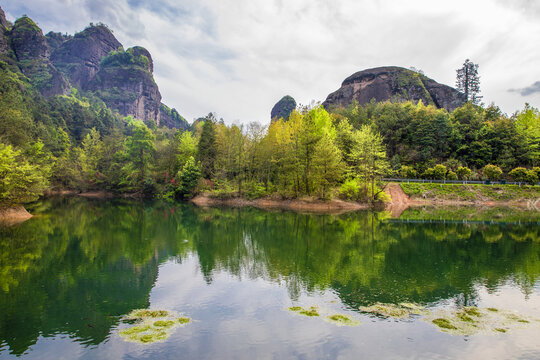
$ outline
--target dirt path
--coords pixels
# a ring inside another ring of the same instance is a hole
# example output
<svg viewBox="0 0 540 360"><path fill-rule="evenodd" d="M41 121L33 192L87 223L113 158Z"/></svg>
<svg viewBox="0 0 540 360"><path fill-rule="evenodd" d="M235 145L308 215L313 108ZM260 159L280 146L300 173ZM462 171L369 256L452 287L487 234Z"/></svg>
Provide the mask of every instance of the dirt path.
<svg viewBox="0 0 540 360"><path fill-rule="evenodd" d="M399 218L402 213L409 207L410 202L411 202L409 198L404 192L400 185L396 183L388 183L385 188L385 192L391 196L391 201L387 207L387 209L391 211L392 215L391 214L392 218Z"/></svg>

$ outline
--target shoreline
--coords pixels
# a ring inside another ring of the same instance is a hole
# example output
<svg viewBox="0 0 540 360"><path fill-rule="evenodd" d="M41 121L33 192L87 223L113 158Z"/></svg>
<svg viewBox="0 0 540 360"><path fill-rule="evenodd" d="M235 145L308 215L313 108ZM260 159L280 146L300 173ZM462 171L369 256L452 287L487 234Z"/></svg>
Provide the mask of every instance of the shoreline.
<svg viewBox="0 0 540 360"><path fill-rule="evenodd" d="M19 205L8 208L0 209L0 225L6 226L10 226L17 225L33 217L33 215L28 212L22 205Z"/></svg>

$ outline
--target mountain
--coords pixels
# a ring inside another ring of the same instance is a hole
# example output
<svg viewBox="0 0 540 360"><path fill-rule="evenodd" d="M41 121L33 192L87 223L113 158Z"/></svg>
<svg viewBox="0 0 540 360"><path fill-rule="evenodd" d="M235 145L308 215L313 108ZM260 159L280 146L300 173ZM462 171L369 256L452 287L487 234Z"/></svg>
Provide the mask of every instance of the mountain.
<svg viewBox="0 0 540 360"><path fill-rule="evenodd" d="M161 102L161 94L153 76L154 69L152 56L146 49L136 46L125 50L109 28L104 24L91 25L79 33L72 35L50 32L45 35L35 22L26 16L17 19L12 26L6 19L4 13L0 7L0 59L14 71L20 71L28 78L32 87L39 91L44 98L70 94L73 88L100 98L111 110L117 110L122 116L130 116L148 123L154 121L159 126L166 126L170 128L188 128L189 124L175 109L171 109Z"/></svg>
<svg viewBox="0 0 540 360"><path fill-rule="evenodd" d="M287 121L292 111L296 109L296 103L295 99L288 95L286 95L277 102L273 107L271 111L271 117L272 121L282 118Z"/></svg>
<svg viewBox="0 0 540 360"><path fill-rule="evenodd" d="M368 103L373 99L378 102L387 100L398 101L408 101L417 102L421 100L425 105L432 104L439 108L444 108L449 111L456 109L466 102L464 96L454 88L437 82L422 74L411 70L399 67L378 67L357 72L344 80L340 89L330 94L322 104L327 109L334 106L347 106L354 101L360 104Z"/></svg>

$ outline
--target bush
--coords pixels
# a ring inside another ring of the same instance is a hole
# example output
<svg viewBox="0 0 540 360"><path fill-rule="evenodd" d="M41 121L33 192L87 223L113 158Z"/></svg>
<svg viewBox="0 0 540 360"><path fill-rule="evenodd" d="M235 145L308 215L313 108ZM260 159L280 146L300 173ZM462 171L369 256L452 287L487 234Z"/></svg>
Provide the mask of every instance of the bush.
<svg viewBox="0 0 540 360"><path fill-rule="evenodd" d="M461 166L457 168L456 173L456 174L460 180L467 180L470 178L472 171L467 167L466 167Z"/></svg>
<svg viewBox="0 0 540 360"><path fill-rule="evenodd" d="M345 200L360 201L366 201L368 197L368 190L365 183L361 182L358 178L347 179L340 187L339 192L339 197Z"/></svg>
<svg viewBox="0 0 540 360"><path fill-rule="evenodd" d="M539 178L537 174L534 170L529 170L527 171L526 182L532 185L534 185L539 182Z"/></svg>
<svg viewBox="0 0 540 360"><path fill-rule="evenodd" d="M150 178L146 178L143 183L142 192L144 197L149 199L154 197L154 196L157 192L157 186L154 180Z"/></svg>
<svg viewBox="0 0 540 360"><path fill-rule="evenodd" d="M411 166L409 166L403 165L398 172L398 175L402 178L413 179L417 177L417 171Z"/></svg>
<svg viewBox="0 0 540 360"><path fill-rule="evenodd" d="M246 198L250 200L251 200L263 197L267 195L266 188L262 185L254 182L250 182L245 185L245 189L244 193Z"/></svg>
<svg viewBox="0 0 540 360"><path fill-rule="evenodd" d="M423 175L425 179L440 180L444 180L446 176L447 170L446 166L442 165L443 164L438 164L432 168L428 168L424 173L424 175Z"/></svg>
<svg viewBox="0 0 540 360"><path fill-rule="evenodd" d="M509 175L514 181L519 182L527 182L527 174L528 170L526 168L520 167L518 167L510 171Z"/></svg>
<svg viewBox="0 0 540 360"><path fill-rule="evenodd" d="M496 181L500 179L503 173L502 169L500 167L490 164L488 164L483 168L482 173L487 180L492 180Z"/></svg>
<svg viewBox="0 0 540 360"><path fill-rule="evenodd" d="M449 171L446 177L448 181L449 180L458 180L458 177L456 173L452 171Z"/></svg>

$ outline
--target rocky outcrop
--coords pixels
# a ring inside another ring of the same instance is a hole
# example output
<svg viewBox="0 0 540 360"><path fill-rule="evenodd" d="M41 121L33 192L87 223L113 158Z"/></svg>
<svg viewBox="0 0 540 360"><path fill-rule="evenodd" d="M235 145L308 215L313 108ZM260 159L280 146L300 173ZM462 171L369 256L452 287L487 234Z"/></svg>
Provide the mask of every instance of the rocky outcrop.
<svg viewBox="0 0 540 360"><path fill-rule="evenodd" d="M288 95L286 95L276 103L273 107L271 111L271 120L274 121L282 118L287 121L290 115L296 108L296 103L295 99Z"/></svg>
<svg viewBox="0 0 540 360"><path fill-rule="evenodd" d="M113 52L102 60L98 72L85 88L95 92L110 108L118 110L123 115L129 115L148 122L153 120L159 127L161 108L161 95L150 71L153 67L151 60L145 54L150 54L142 48Z"/></svg>
<svg viewBox="0 0 540 360"><path fill-rule="evenodd" d="M10 27L10 25L5 16L5 15L4 11L0 8L0 54L4 54L8 52L10 48L9 38L8 37L6 33Z"/></svg>
<svg viewBox="0 0 540 360"><path fill-rule="evenodd" d="M465 100L464 96L454 88L439 83L417 72L399 67L379 67L358 72L350 76L343 81L341 88L329 95L323 103L324 107L328 109L334 106L348 106L354 101L360 104L368 103L373 99L378 102L387 100L398 101L408 101L417 102L421 99L424 104L430 104L451 111L464 104Z"/></svg>
<svg viewBox="0 0 540 360"><path fill-rule="evenodd" d="M162 104L160 91L153 77L153 60L149 51L142 47L137 46L124 51L123 47L107 26L100 24L90 26L73 36L65 34L50 32L45 36L40 28L29 18L24 16L17 20L12 27L6 19L4 13L0 7L0 59L21 70L29 78L32 85L40 91L43 96L64 95L70 92L70 85L82 91L90 91L99 97L112 109L125 116L130 116L148 123L155 121L157 125L179 128L190 127L175 109L172 110Z"/></svg>
<svg viewBox="0 0 540 360"><path fill-rule="evenodd" d="M22 17L16 21L11 31L11 46L14 52L22 72L29 77L33 85L46 97L56 95L61 95L69 93L69 85L62 75L49 60L50 56L50 48L45 37L40 29L32 20L27 17Z"/></svg>
<svg viewBox="0 0 540 360"><path fill-rule="evenodd" d="M63 73L67 76L72 86L82 89L85 89L99 71L101 60L112 51L122 49L121 43L117 40L109 29L103 25L90 26L81 32L77 33L73 38L62 43L53 53L51 59L54 65Z"/></svg>

